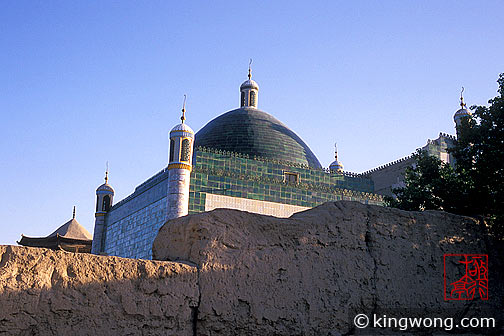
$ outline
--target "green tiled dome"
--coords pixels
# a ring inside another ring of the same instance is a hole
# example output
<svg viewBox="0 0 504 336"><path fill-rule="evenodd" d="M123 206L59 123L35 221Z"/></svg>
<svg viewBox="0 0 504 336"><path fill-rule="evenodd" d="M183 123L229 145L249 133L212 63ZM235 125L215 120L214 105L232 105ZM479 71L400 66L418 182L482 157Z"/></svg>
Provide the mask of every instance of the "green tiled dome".
<svg viewBox="0 0 504 336"><path fill-rule="evenodd" d="M288 161L320 168L321 165L316 157L305 143L292 131L286 126L269 114L254 108L244 107L228 112L212 120L199 131L195 134L195 147L200 146L246 154L253 156L259 156L279 160Z"/></svg>

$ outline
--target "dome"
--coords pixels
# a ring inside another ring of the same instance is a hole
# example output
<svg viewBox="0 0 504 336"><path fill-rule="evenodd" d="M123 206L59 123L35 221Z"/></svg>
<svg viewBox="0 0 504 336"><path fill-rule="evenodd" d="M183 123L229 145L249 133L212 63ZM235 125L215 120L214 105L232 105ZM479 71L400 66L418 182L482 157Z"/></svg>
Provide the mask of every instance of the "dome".
<svg viewBox="0 0 504 336"><path fill-rule="evenodd" d="M464 93L464 87L462 87L460 99L460 107L461 107L459 110L458 109L454 115L454 121L457 125L458 126L461 119L465 117L470 117L472 116L471 112L467 110L466 105L464 102L463 91Z"/></svg>
<svg viewBox="0 0 504 336"><path fill-rule="evenodd" d="M306 165L317 168L321 168L321 165L316 157L307 145L290 129L271 115L255 108L243 107L228 112L219 116L208 123L200 130L195 134L195 147L199 146L234 152L273 159L291 162Z"/></svg>
<svg viewBox="0 0 504 336"><path fill-rule="evenodd" d="M97 188L97 192L102 191L114 193L114 191L112 187L107 183L105 183L101 185Z"/></svg>
<svg viewBox="0 0 504 336"><path fill-rule="evenodd" d="M344 168L342 164L337 160L335 160L335 161L331 163L329 167L330 171L342 171Z"/></svg>
<svg viewBox="0 0 504 336"><path fill-rule="evenodd" d="M240 90L248 88L252 88L258 90L259 90L259 86L258 85L254 80L250 79L247 80L241 84L240 89Z"/></svg>
<svg viewBox="0 0 504 336"><path fill-rule="evenodd" d="M459 120L465 117L469 117L472 116L471 112L469 111L465 108L461 108L455 113L454 118L454 120L457 124L458 120Z"/></svg>
<svg viewBox="0 0 504 336"><path fill-rule="evenodd" d="M193 134L194 134L194 132L187 124L183 123L176 125L171 131L170 133L179 131L186 132Z"/></svg>

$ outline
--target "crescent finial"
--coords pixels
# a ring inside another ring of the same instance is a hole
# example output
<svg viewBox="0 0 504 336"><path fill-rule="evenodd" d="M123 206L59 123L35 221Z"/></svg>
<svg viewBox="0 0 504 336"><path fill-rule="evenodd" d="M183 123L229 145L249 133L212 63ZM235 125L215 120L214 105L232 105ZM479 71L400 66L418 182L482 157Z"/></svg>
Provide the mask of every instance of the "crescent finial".
<svg viewBox="0 0 504 336"><path fill-rule="evenodd" d="M183 106L182 111L182 113L181 120L183 124L186 118L185 117L185 111L186 99L187 97L185 93L184 95Z"/></svg>
<svg viewBox="0 0 504 336"><path fill-rule="evenodd" d="M465 89L462 85L462 87L460 97L460 102L461 100L460 105L463 109L465 106L463 95L463 93Z"/></svg>

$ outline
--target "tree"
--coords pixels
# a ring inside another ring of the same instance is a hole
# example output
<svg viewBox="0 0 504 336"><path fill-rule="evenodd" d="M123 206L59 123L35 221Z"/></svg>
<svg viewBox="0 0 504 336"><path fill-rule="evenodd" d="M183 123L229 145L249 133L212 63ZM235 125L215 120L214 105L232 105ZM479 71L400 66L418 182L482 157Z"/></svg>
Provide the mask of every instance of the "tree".
<svg viewBox="0 0 504 336"><path fill-rule="evenodd" d="M386 197L386 204L390 206L412 211L417 210L443 210L453 212L457 201L453 198L459 195L457 180L455 172L453 168L436 157L430 155L424 150L419 149L412 156L416 163L411 167L406 168L405 173L405 187L392 189L397 198Z"/></svg>
<svg viewBox="0 0 504 336"><path fill-rule="evenodd" d="M458 138L455 147L450 150L456 160L455 170L438 159L421 152L414 154L416 164L405 171L405 187L392 190L397 198L386 198L387 205L407 210L424 210L433 209L449 211L458 214L484 218L491 228L492 233L500 237L504 237L504 72L497 81L499 85L498 91L499 95L489 101L489 106L474 106L470 108L474 111L473 116L463 119L461 125L457 129Z"/></svg>

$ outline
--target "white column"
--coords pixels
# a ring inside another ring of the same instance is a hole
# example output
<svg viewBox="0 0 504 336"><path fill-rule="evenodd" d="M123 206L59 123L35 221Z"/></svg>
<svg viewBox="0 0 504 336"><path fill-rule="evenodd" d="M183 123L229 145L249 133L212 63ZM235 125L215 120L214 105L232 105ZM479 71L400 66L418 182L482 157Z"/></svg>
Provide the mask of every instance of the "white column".
<svg viewBox="0 0 504 336"><path fill-rule="evenodd" d="M169 170L168 184L167 205L167 220L180 217L188 214L189 200L190 172L191 173L189 169L181 168L173 168Z"/></svg>

